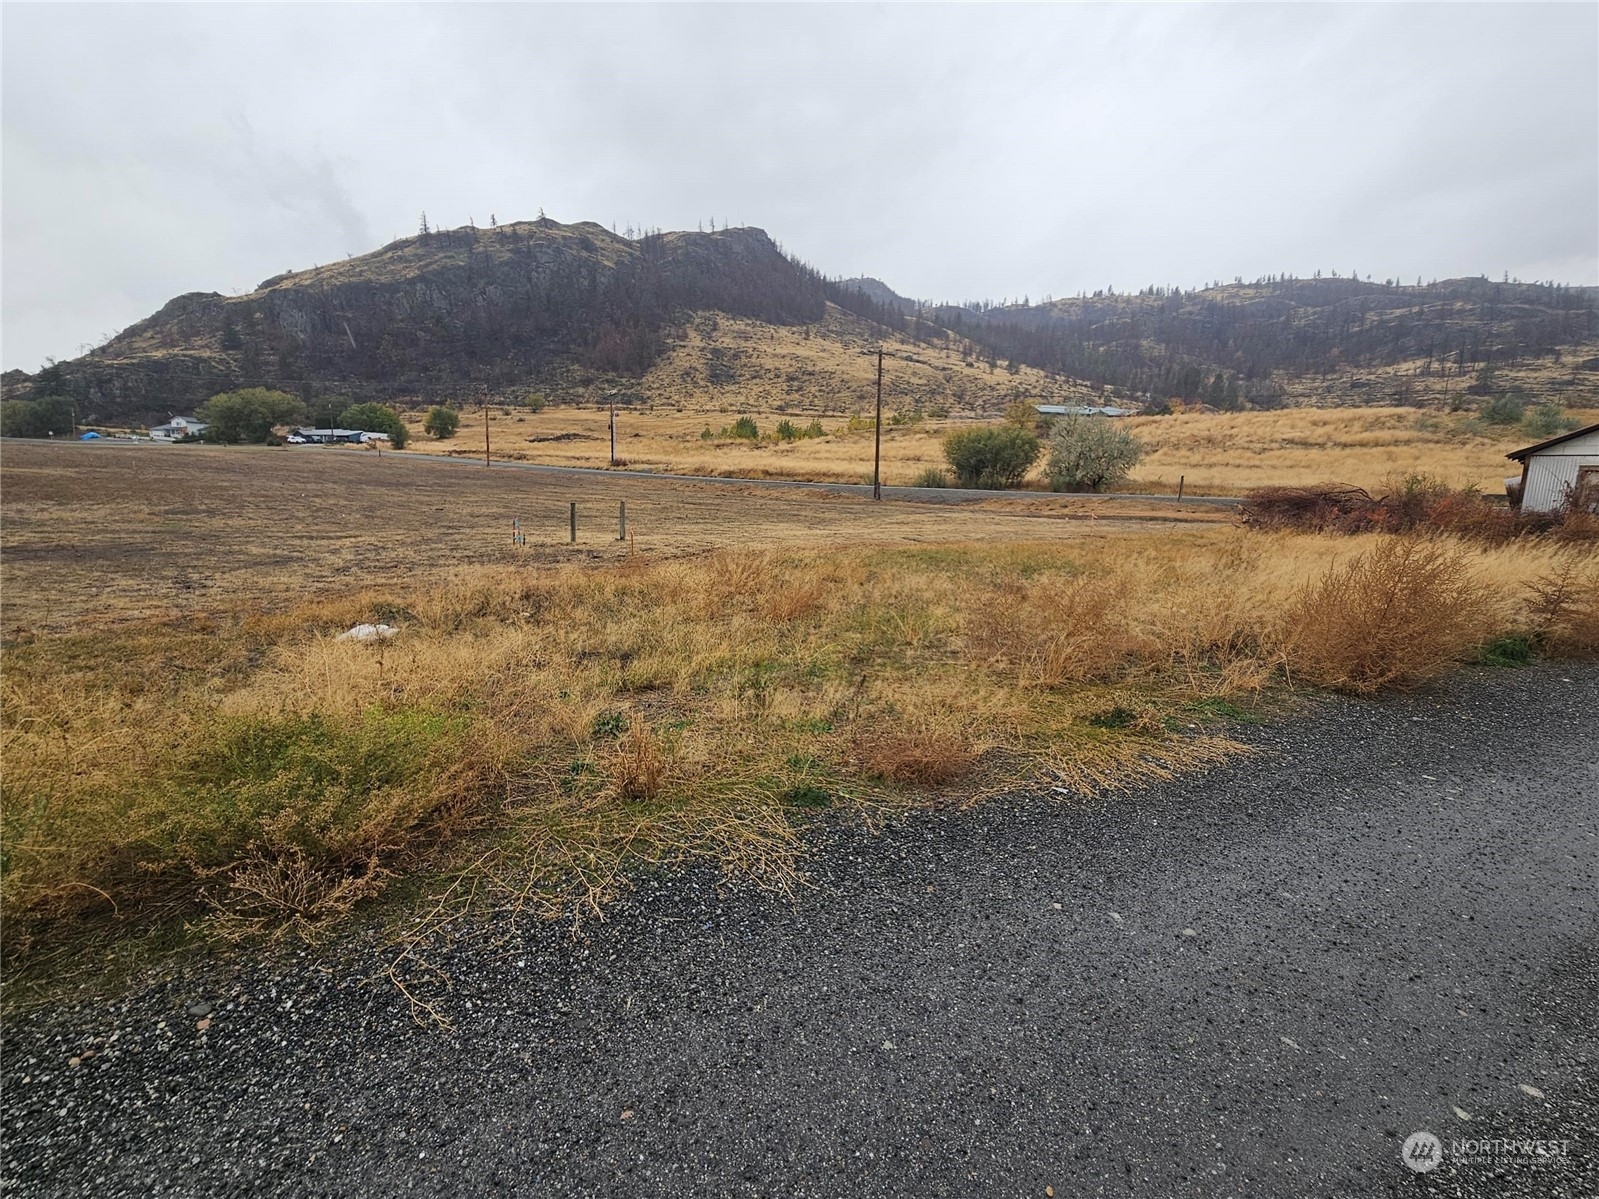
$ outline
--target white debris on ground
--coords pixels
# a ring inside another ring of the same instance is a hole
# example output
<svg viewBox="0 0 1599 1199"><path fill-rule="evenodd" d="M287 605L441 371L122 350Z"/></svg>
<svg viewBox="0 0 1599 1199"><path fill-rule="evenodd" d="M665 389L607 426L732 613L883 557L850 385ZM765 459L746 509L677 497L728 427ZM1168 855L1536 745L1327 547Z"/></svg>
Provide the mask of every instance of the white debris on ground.
<svg viewBox="0 0 1599 1199"><path fill-rule="evenodd" d="M351 640L364 642L391 639L401 631L396 627L385 624L375 624L365 623L360 624L337 636L335 640L342 641Z"/></svg>

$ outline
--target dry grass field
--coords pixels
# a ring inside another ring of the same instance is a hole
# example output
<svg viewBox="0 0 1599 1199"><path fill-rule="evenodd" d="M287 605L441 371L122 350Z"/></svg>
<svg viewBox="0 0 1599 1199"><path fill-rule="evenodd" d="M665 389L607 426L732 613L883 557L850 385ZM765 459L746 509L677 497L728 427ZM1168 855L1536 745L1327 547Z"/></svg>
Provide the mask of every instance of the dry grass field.
<svg viewBox="0 0 1599 1199"><path fill-rule="evenodd" d="M1307 485L1325 482L1347 483L1376 491L1386 479L1424 474L1453 487L1474 487L1486 495L1503 495L1505 478L1521 473L1504 455L1541 438L1524 433L1516 426L1485 426L1466 414L1430 413L1408 408L1302 409L1129 418L1128 427L1148 448L1135 473L1132 488L1154 493L1172 491L1181 475L1192 494L1235 495L1266 485ZM1599 421L1599 409L1572 409L1567 414L1581 425Z"/></svg>
<svg viewBox="0 0 1599 1199"><path fill-rule="evenodd" d="M1517 426L1485 426L1465 414L1430 413L1407 408L1299 408L1273 411L1128 418L1127 426L1146 446L1146 455L1123 490L1172 494L1183 477L1188 494L1239 495L1263 485L1304 485L1333 481L1374 489L1391 477L1425 473L1455 487L1474 486L1486 494L1503 494L1503 479L1518 472L1504 454L1530 442ZM764 408L712 407L703 402L680 409L660 403L618 410L617 457L629 469L720 477L808 479L857 483L871 478L874 437L869 419ZM601 406L552 406L536 413L514 408L490 408L491 452L496 459L585 467L609 465L609 410ZM969 426L974 417L912 417L913 408L894 409L885 402L885 411L909 422L884 426L883 479L889 485L910 485L927 468L944 466L941 439L952 429ZM410 451L472 458L483 454L482 412L466 409L456 438L439 442L421 433L419 413ZM781 443L773 434L783 419L802 427L818 420L826 436ZM755 442L721 434L743 414L753 418L762 437ZM1599 409L1570 410L1580 423L1599 421ZM1035 483L1042 479L1042 463L1032 472Z"/></svg>
<svg viewBox="0 0 1599 1199"><path fill-rule="evenodd" d="M1592 553L1531 540L1491 548L1447 540L1250 533L1224 522L1081 519L1058 498L950 508L650 480L559 477L346 451L6 444L0 465L5 613L2 834L10 995L40 994L171 943L298 933L309 937L405 880L403 910L468 925L487 913L593 914L638 865L705 858L779 889L799 885L803 827L825 808L865 817L917 803L965 803L1025 782L1058 788L1065 802L1238 753L1220 725L1314 683L1362 693L1418 683L1466 658L1599 651L1599 566ZM578 547L563 545L567 501L597 510ZM608 508L627 498L637 541L609 542ZM383 621L400 630L391 642L339 640L356 623ZM510 546L510 519L521 515L529 546Z"/></svg>
<svg viewBox="0 0 1599 1199"><path fill-rule="evenodd" d="M813 492L619 478L574 477L450 462L407 461L416 456L326 447L285 448L80 444L10 441L3 450L3 557L0 561L0 628L10 638L243 606L254 612L273 610L311 595L396 582L463 565L593 563L678 556L728 548L914 543L948 540L1100 537L1131 530L1148 520L1211 521L1228 518L1213 509L1121 506L1110 516L1099 502L1060 495L959 506L886 504ZM579 543L569 545L568 505L579 503ZM617 542L618 502L626 502L630 540ZM520 521L527 545L511 547L512 520Z"/></svg>

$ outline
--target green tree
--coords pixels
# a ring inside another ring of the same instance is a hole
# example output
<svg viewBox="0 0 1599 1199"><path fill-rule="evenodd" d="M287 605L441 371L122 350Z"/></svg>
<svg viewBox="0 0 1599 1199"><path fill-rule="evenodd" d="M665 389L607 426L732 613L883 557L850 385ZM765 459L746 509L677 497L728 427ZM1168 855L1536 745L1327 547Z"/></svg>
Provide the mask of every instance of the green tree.
<svg viewBox="0 0 1599 1199"><path fill-rule="evenodd" d="M1479 416L1485 423L1495 425L1512 425L1521 422L1526 412L1525 400L1520 393L1514 393L1495 395L1483 401L1479 408Z"/></svg>
<svg viewBox="0 0 1599 1199"><path fill-rule="evenodd" d="M1019 485L1042 451L1042 441L1031 431L1013 426L990 426L951 433L944 439L943 452L962 487L988 489L1010 489Z"/></svg>
<svg viewBox="0 0 1599 1199"><path fill-rule="evenodd" d="M1007 404L1004 411L1004 416L1007 423L1028 430L1035 430L1039 420L1039 413L1034 405L1025 401L1017 400Z"/></svg>
<svg viewBox="0 0 1599 1199"><path fill-rule="evenodd" d="M403 449L408 438L408 430L397 412L388 406L375 403L363 403L347 407L339 417L341 427L369 432L388 434L392 446L397 449Z"/></svg>
<svg viewBox="0 0 1599 1199"><path fill-rule="evenodd" d="M226 444L263 444L271 437L275 426L292 424L305 418L305 406L299 399L285 392L263 388L247 388L231 392L219 393L202 405L197 414L198 418L208 426L202 435L204 440Z"/></svg>
<svg viewBox="0 0 1599 1199"><path fill-rule="evenodd" d="M1563 407L1555 403L1545 401L1527 410L1521 421L1521 429L1526 436L1540 440L1553 437L1576 428L1579 423L1567 415Z"/></svg>
<svg viewBox="0 0 1599 1199"><path fill-rule="evenodd" d="M1050 458L1047 469L1051 489L1057 491L1100 491L1123 480L1142 455L1142 444L1123 428L1116 426L1110 417L1072 415L1061 419L1053 429L1050 442Z"/></svg>
<svg viewBox="0 0 1599 1199"><path fill-rule="evenodd" d="M43 438L53 436L70 437L74 424L73 402L68 397L47 396L29 400L13 399L0 404L0 437Z"/></svg>
<svg viewBox="0 0 1599 1199"><path fill-rule="evenodd" d="M423 424L424 431L440 440L452 438L456 434L459 424L459 414L451 408L435 405L428 413Z"/></svg>

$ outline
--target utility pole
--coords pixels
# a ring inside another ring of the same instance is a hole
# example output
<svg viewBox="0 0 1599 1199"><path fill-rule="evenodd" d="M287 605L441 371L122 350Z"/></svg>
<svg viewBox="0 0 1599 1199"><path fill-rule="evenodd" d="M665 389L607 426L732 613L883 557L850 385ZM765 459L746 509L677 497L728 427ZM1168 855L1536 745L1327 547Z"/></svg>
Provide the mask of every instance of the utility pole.
<svg viewBox="0 0 1599 1199"><path fill-rule="evenodd" d="M613 388L610 398L609 436L610 446L610 466L614 468L617 464L616 455L616 408L615 393Z"/></svg>
<svg viewBox="0 0 1599 1199"><path fill-rule="evenodd" d="M491 466L490 447L489 413L486 386L480 393L484 423L485 453L485 467Z"/></svg>
<svg viewBox="0 0 1599 1199"><path fill-rule="evenodd" d="M874 428L874 452L873 499L880 502L882 495L880 472L882 405L883 351L880 346L877 355L876 403L876 416Z"/></svg>

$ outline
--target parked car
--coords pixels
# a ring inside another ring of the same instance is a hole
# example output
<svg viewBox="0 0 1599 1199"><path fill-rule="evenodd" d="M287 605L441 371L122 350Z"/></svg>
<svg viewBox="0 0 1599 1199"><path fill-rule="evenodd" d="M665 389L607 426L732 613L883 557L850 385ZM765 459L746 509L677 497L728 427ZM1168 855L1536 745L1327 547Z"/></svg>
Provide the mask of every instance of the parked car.
<svg viewBox="0 0 1599 1199"><path fill-rule="evenodd" d="M285 438L286 444L308 444L308 439L297 434L290 434Z"/></svg>

